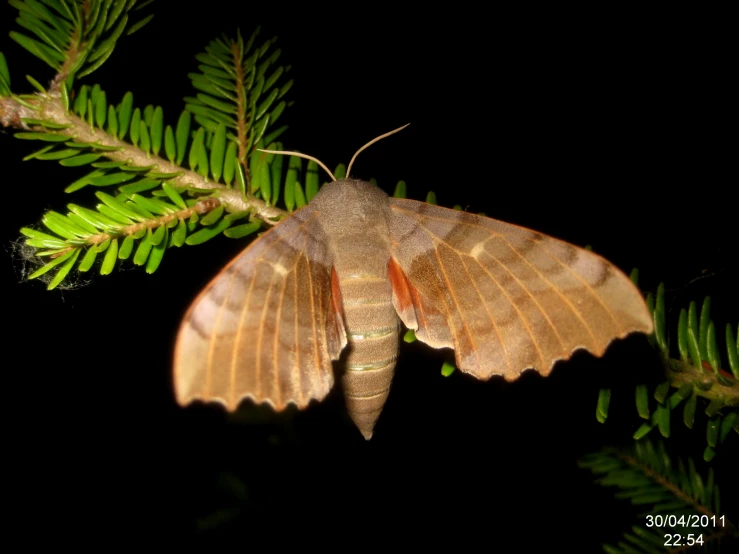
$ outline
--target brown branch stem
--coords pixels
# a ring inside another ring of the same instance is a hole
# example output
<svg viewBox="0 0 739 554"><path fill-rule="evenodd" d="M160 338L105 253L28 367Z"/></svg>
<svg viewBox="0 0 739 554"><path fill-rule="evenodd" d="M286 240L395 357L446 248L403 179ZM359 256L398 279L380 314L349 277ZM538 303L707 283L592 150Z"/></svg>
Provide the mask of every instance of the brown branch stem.
<svg viewBox="0 0 739 554"><path fill-rule="evenodd" d="M245 199L239 191L229 188L222 184L210 181L194 171L187 170L160 157L146 152L130 143L120 140L99 128L95 128L71 111L65 111L58 93L38 93L30 100L26 97L26 102L35 105L35 109L23 105L11 97L0 98L0 123L6 127L55 134L68 135L73 141L95 144L107 147L114 147L119 150L100 152L110 160L124 162L131 166L140 167L154 166L157 173L179 174L168 181L175 187L188 187L212 192L225 207L228 212L252 211L255 216L269 224L274 224L274 220L284 216L286 212L248 194ZM22 119L39 119L53 123L70 125L66 128L52 131L42 126L24 124Z"/></svg>

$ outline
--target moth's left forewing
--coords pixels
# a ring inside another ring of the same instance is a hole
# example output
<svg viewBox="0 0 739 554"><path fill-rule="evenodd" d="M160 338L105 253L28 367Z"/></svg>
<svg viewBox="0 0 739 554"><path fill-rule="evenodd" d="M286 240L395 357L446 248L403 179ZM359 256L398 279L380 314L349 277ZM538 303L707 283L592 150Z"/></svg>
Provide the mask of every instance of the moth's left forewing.
<svg viewBox="0 0 739 554"><path fill-rule="evenodd" d="M392 248L391 274L397 311L406 326L416 329L418 338L434 347L454 348L458 367L480 378L501 375L514 380L524 369L533 368L547 375L556 360L569 358L574 350L582 348L601 356L611 341L634 331L652 332L652 320L640 293L624 274L603 258L567 243L527 229L484 217L405 199L391 199L390 227Z"/></svg>
<svg viewBox="0 0 739 554"><path fill-rule="evenodd" d="M193 303L183 320L176 343L174 365L175 390L178 401L183 405L195 399L219 401L233 411L242 399L248 397L257 402L266 402L281 410L288 402L304 408L311 399L323 399L333 384L332 360L337 359L346 344L344 323L332 296L335 278L330 258L313 211L308 207L290 216L258 238L214 278Z"/></svg>

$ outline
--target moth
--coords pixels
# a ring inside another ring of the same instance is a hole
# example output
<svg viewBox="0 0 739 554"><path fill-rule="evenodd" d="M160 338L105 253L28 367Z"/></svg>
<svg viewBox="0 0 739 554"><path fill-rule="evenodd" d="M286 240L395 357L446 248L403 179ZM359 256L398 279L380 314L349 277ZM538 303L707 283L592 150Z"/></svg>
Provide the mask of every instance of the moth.
<svg viewBox="0 0 739 554"><path fill-rule="evenodd" d="M392 198L368 182L347 178L325 184L311 201L257 238L207 285L184 315L175 346L174 378L177 401L184 405L196 399L220 402L233 411L245 397L282 411L290 402L304 409L312 399L321 401L333 387L336 375L341 380L347 411L363 436L369 440L389 393L398 354L401 323L432 348L453 348L458 369L484 380L498 374L512 381L529 367L547 376L557 360L566 360L579 348L600 357L612 341L633 332L652 332L652 318L639 291L621 271L600 256L538 232L493 219L413 200Z"/></svg>

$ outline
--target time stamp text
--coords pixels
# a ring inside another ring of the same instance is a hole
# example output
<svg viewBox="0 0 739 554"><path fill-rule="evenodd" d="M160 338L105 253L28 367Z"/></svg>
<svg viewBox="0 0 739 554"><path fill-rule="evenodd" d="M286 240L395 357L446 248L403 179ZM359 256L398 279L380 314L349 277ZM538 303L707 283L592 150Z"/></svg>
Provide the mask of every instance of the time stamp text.
<svg viewBox="0 0 739 554"><path fill-rule="evenodd" d="M693 533L677 532L679 533L665 533L664 537L665 541L664 546L678 547L683 546L704 545L703 531L709 528L724 528L726 524L725 516L705 515L679 515L672 514L668 515L646 515L646 527L669 528L674 531L677 528L683 528L680 530L686 531L696 529L697 532Z"/></svg>

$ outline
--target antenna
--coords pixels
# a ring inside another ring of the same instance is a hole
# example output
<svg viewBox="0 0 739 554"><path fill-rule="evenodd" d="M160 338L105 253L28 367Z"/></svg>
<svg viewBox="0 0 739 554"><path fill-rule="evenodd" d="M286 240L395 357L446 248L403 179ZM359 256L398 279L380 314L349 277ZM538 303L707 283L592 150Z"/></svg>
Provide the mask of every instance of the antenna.
<svg viewBox="0 0 739 554"><path fill-rule="evenodd" d="M347 177L349 177L352 166L359 153L380 140L396 133L402 130L407 127L410 123L403 126L384 134L377 137L366 144L359 149L353 156L348 166L347 171Z"/></svg>
<svg viewBox="0 0 739 554"><path fill-rule="evenodd" d="M306 159L315 162L322 168L326 171L333 181L337 180L336 179L332 172L321 161L316 158L309 155L298 152L292 151L284 151L261 149L256 149L257 151L267 153L275 154L290 155Z"/></svg>
<svg viewBox="0 0 739 554"><path fill-rule="evenodd" d="M294 151L288 151L260 149L255 149L260 152L284 155L290 155L295 156L316 162L318 165L326 171L333 181L337 180L331 171L321 161L314 157L309 155ZM359 153L380 140L396 133L406 128L410 123L403 126L375 138L360 148L353 156L348 166L346 175L349 179L351 168Z"/></svg>

